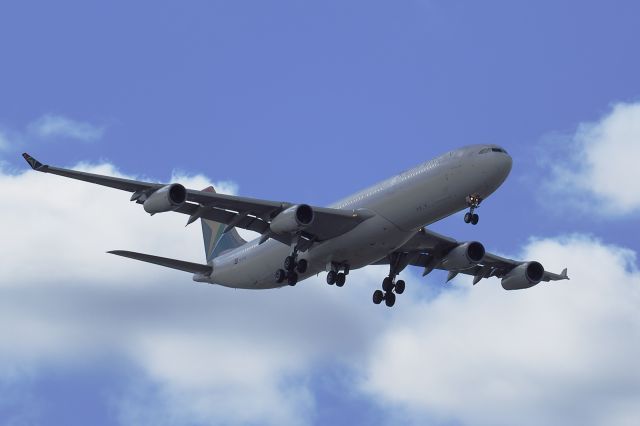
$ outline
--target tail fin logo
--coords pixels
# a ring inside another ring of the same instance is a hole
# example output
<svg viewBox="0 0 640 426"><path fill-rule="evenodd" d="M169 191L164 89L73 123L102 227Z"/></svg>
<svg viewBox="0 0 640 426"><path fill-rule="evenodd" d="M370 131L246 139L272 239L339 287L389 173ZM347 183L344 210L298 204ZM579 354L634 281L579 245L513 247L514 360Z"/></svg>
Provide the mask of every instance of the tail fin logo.
<svg viewBox="0 0 640 426"><path fill-rule="evenodd" d="M234 228L225 233L226 225L221 223L205 219L201 219L206 260L210 262L216 257L225 251L236 248L247 242L243 240ZM208 187L202 191L205 192L215 192L214 187Z"/></svg>

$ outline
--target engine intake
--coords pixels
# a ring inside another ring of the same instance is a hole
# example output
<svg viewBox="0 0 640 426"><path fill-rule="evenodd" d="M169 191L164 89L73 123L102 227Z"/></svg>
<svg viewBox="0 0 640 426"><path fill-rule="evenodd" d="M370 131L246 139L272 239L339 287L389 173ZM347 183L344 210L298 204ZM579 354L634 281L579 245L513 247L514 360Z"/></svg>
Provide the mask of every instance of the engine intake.
<svg viewBox="0 0 640 426"><path fill-rule="evenodd" d="M279 214L272 220L270 227L271 231L277 234L288 234L297 232L306 228L313 223L315 215L313 209L308 205L302 204L290 207Z"/></svg>
<svg viewBox="0 0 640 426"><path fill-rule="evenodd" d="M167 185L155 191L144 201L143 206L146 212L152 214L170 211L177 209L186 202L187 194L187 190L183 185L175 183L176 184Z"/></svg>
<svg viewBox="0 0 640 426"><path fill-rule="evenodd" d="M530 262L524 263L515 268L501 280L502 287L506 290L511 290L526 289L535 286L541 281L544 276L544 267L539 262L534 261Z"/></svg>
<svg viewBox="0 0 640 426"><path fill-rule="evenodd" d="M479 242L474 241L460 244L452 250L442 259L441 264L443 268L452 271L467 269L474 266L483 260L485 253L485 247Z"/></svg>

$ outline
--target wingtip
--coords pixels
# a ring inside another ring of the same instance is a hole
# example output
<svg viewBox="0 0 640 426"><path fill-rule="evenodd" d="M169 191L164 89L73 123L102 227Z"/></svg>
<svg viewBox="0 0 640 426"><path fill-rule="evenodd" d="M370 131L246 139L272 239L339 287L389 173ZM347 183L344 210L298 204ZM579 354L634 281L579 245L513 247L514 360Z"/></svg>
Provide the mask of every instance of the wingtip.
<svg viewBox="0 0 640 426"><path fill-rule="evenodd" d="M26 152L22 154L22 156L27 162L33 170L39 170L41 169L45 166Z"/></svg>
<svg viewBox="0 0 640 426"><path fill-rule="evenodd" d="M561 274L562 277L567 280L571 280L570 279L568 275L568 269L566 268L565 267Z"/></svg>

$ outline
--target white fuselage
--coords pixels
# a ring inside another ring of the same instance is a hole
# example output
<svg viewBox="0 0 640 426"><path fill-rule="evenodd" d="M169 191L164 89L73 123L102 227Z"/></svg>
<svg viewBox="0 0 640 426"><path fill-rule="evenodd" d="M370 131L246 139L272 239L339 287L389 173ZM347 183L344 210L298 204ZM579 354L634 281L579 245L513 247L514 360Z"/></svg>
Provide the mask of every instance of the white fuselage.
<svg viewBox="0 0 640 426"><path fill-rule="evenodd" d="M512 160L506 152L493 152L494 145L474 145L450 152L402 173L336 203L330 207L347 210L366 209L375 215L347 233L331 240L313 245L308 251L299 254L299 258L308 260L308 271L300 276L300 280L330 269L332 263L348 264L353 270L376 262L403 245L415 234L418 229L467 208L466 197L474 193L486 198L502 184L511 170ZM280 287L286 285L277 283L274 274L282 265L284 258L291 253L292 247L271 239L262 244L256 239L238 248L225 252L213 260L213 273L207 277L196 275L193 280L236 288L263 289Z"/></svg>

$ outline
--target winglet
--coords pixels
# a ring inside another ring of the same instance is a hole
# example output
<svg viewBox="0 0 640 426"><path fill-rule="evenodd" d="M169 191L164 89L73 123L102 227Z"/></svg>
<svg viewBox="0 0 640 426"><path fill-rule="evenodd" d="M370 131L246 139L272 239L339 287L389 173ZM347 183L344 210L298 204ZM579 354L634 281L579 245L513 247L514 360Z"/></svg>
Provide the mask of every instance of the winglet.
<svg viewBox="0 0 640 426"><path fill-rule="evenodd" d="M41 170L45 166L26 152L22 154L23 158L27 161L31 168L37 171Z"/></svg>
<svg viewBox="0 0 640 426"><path fill-rule="evenodd" d="M564 279L569 280L570 278L568 276L568 269L566 268L564 268L560 275L561 275L562 279Z"/></svg>

